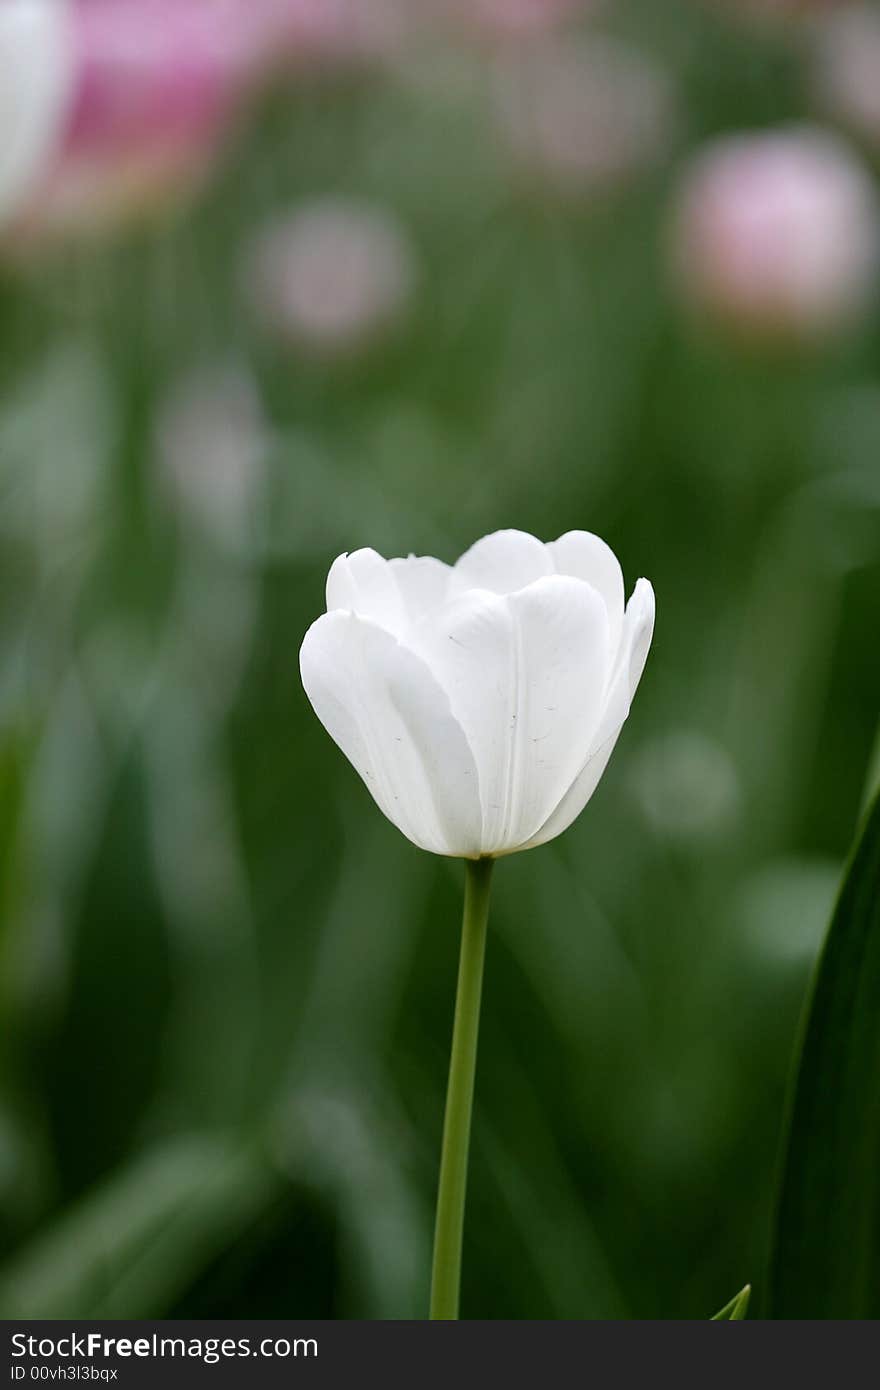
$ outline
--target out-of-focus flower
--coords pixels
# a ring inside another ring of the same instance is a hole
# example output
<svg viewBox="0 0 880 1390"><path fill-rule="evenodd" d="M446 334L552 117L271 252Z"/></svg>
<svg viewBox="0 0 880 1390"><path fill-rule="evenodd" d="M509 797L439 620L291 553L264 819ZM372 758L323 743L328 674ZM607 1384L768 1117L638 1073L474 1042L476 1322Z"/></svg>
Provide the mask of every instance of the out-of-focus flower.
<svg viewBox="0 0 880 1390"><path fill-rule="evenodd" d="M668 146L676 125L675 102L670 80L654 62L619 42L599 38L577 44L548 41L510 55L499 62L495 103L500 134L521 171L568 194L600 193L613 189L656 160Z"/></svg>
<svg viewBox="0 0 880 1390"><path fill-rule="evenodd" d="M246 541L253 528L253 505L261 489L267 445L267 428L255 385L244 370L235 366L224 365L196 371L176 385L162 404L157 423L157 445L163 480L173 500L182 508L189 522L225 544Z"/></svg>
<svg viewBox="0 0 880 1390"><path fill-rule="evenodd" d="M414 251L403 228L386 209L348 197L315 198L261 231L247 253L245 273L247 292L257 314L279 337L321 358L353 355L383 336L405 314L414 288L416 269Z"/></svg>
<svg viewBox="0 0 880 1390"><path fill-rule="evenodd" d="M813 83L817 99L827 113L876 146L880 144L880 16L876 9L858 5L847 7L816 25L814 32L813 63Z"/></svg>
<svg viewBox="0 0 880 1390"><path fill-rule="evenodd" d="M639 751L633 763L631 785L645 816L659 835L682 841L702 842L716 838L732 828L741 810L742 792L734 763L721 744L695 729L680 729L652 740Z"/></svg>
<svg viewBox="0 0 880 1390"><path fill-rule="evenodd" d="M413 5L406 0L238 0L259 16L264 32L265 56L268 66L288 70L320 64L344 68L394 58L412 35L417 32L424 17L423 5Z"/></svg>
<svg viewBox="0 0 880 1390"><path fill-rule="evenodd" d="M68 8L64 0L4 0L0 7L0 226L15 214L43 173L62 132L73 79L73 57Z"/></svg>
<svg viewBox="0 0 880 1390"><path fill-rule="evenodd" d="M150 0L77 0L72 9L72 39L76 68L75 90L64 140L53 169L37 191L28 212L26 233L47 234L100 230L142 210L198 178L209 165L243 89L260 62L262 30L258 24L249 25L239 0Z"/></svg>
<svg viewBox="0 0 880 1390"><path fill-rule="evenodd" d="M820 129L798 127L722 139L703 150L686 173L675 211L673 244L678 282L689 302L747 338L792 341L818 341L857 322L873 299L878 262L878 211L873 187L865 170L842 142Z"/></svg>
<svg viewBox="0 0 880 1390"><path fill-rule="evenodd" d="M318 717L362 777L383 812L415 845L452 857L496 856L537 846L559 835L580 813L599 782L626 717L645 664L654 626L654 594L649 582L640 578L626 607L621 567L607 544L587 532L572 532L547 545L522 532L502 531L481 539L451 567L429 557L385 560L368 548L337 558L327 579L327 612L310 627L300 653L302 682Z"/></svg>

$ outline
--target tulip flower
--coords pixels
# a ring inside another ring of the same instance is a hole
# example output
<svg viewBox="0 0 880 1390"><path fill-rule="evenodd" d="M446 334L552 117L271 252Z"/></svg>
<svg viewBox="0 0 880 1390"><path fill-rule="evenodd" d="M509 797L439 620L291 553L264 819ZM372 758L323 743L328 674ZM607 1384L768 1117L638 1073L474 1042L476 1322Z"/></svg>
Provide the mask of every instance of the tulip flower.
<svg viewBox="0 0 880 1390"><path fill-rule="evenodd" d="M27 247L34 239L106 231L139 216L201 180L210 169L241 106L255 86L279 64L287 43L293 44L292 7L286 0L57 0L12 0L12 10L28 7L45 15L65 12L71 70L63 130L24 207L19 239ZM0 115L4 109L2 31L7 0L0 0ZM28 91L39 92L40 85L23 70L21 81Z"/></svg>
<svg viewBox="0 0 880 1390"><path fill-rule="evenodd" d="M312 198L259 230L246 254L245 289L259 320L281 340L308 355L326 360L354 357L384 337L406 315L417 278L416 257L405 228L385 209L364 200L334 196Z"/></svg>
<svg viewBox="0 0 880 1390"><path fill-rule="evenodd" d="M59 235L105 230L127 222L199 177L209 167L257 60L256 39L247 29L247 18L238 5L208 5L202 0L78 0L70 9L76 68L75 92L59 156L30 206L26 234Z"/></svg>
<svg viewBox="0 0 880 1390"><path fill-rule="evenodd" d="M558 193L569 196L599 196L615 191L659 161L672 141L677 123L675 90L665 70L651 59L622 42L596 38L583 41L546 40L514 52L497 64L494 107L499 133L519 173Z"/></svg>
<svg viewBox="0 0 880 1390"><path fill-rule="evenodd" d="M464 921L438 1200L431 1317L457 1318L465 1185L490 878L495 858L540 845L566 830L590 799L609 760L646 662L654 626L654 595L649 581L640 578L626 606L621 568L611 549L595 535L575 530L548 544L519 531L502 531L481 539L451 567L430 557L385 560L370 548L339 556L327 577L327 610L307 632L300 654L302 683L318 717L359 773L382 811L416 846L467 861Z"/></svg>
<svg viewBox="0 0 880 1390"><path fill-rule="evenodd" d="M0 225L15 214L43 173L61 136L71 90L74 63L67 6L60 0L4 0L0 7Z"/></svg>
<svg viewBox="0 0 880 1390"><path fill-rule="evenodd" d="M748 341L808 345L819 344L858 325L874 301L880 257L880 220L876 195L868 172L843 141L827 132L803 126L720 138L703 149L685 174L675 207L672 248L681 290L693 307Z"/></svg>

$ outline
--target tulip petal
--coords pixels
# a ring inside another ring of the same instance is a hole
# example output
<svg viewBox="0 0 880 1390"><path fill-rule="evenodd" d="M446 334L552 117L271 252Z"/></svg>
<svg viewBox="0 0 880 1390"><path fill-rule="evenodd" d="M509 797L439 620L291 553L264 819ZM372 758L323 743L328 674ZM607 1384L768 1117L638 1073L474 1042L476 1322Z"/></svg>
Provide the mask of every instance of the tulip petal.
<svg viewBox="0 0 880 1390"><path fill-rule="evenodd" d="M653 588L647 579L639 579L626 608L621 644L613 668L602 719L598 729L595 747L601 747L609 736L617 733L628 715L630 706L645 666L652 638L655 618L655 600Z"/></svg>
<svg viewBox="0 0 880 1390"><path fill-rule="evenodd" d="M522 848L531 848L549 841L566 829L582 811L595 790L610 758L644 669L653 634L655 615L655 601L653 589L649 581L639 578L626 609L620 648L605 700L603 713L587 759L568 791L541 829Z"/></svg>
<svg viewBox="0 0 880 1390"><path fill-rule="evenodd" d="M328 613L337 610L348 611L373 620L388 631L397 633L405 626L406 618L404 604L396 578L390 564L373 549L363 548L351 553L339 556L331 566L326 583L326 602Z"/></svg>
<svg viewBox="0 0 880 1390"><path fill-rule="evenodd" d="M410 555L406 558L396 558L389 561L389 567L397 583L407 617L411 623L419 620L427 613L439 607L445 601L450 583L451 567L435 558Z"/></svg>
<svg viewBox="0 0 880 1390"><path fill-rule="evenodd" d="M479 854L482 819L476 766L465 734L451 712L448 698L422 660L373 621L348 612L335 611L319 617L306 634L299 657L303 685L319 719L364 780L382 811L414 843L435 853L474 858Z"/></svg>
<svg viewBox="0 0 880 1390"><path fill-rule="evenodd" d="M546 546L557 573L572 576L588 582L602 595L608 611L609 627L609 641L612 653L617 652L623 624L625 596L623 575L619 561L609 546L597 535L584 531L571 531Z"/></svg>
<svg viewBox="0 0 880 1390"><path fill-rule="evenodd" d="M483 813L482 849L487 854L516 848L543 824L582 766L597 729L607 677L607 617L601 596L588 584L565 576L547 576L513 594L501 597L486 591L469 591L420 624L410 638L449 696L452 709L466 733L477 764Z"/></svg>
<svg viewBox="0 0 880 1390"><path fill-rule="evenodd" d="M75 78L75 57L67 6L59 3L42 3L38 0L0 0L0 224L16 215L44 174L61 139Z"/></svg>
<svg viewBox="0 0 880 1390"><path fill-rule="evenodd" d="M483 589L499 594L511 593L552 572L553 566L545 545L530 534L515 530L502 530L482 538L460 557L453 568L453 588L456 593L472 589Z"/></svg>
<svg viewBox="0 0 880 1390"><path fill-rule="evenodd" d="M431 669L449 697L453 712L465 731L477 765L482 813L482 847L494 847L503 831L508 776L510 733L513 714L511 672L515 650L513 619L506 598L484 590L469 590L437 613L429 616L410 633L409 640Z"/></svg>

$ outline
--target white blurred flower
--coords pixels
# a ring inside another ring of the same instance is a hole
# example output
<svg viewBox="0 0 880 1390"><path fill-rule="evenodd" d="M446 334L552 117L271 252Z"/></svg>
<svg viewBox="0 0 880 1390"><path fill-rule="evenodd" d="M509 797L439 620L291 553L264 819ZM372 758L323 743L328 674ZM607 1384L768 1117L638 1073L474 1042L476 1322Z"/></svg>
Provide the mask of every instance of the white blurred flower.
<svg viewBox="0 0 880 1390"><path fill-rule="evenodd" d="M415 254L404 229L385 208L340 196L313 199L260 232L248 254L246 272L248 292L259 317L283 339L322 358L354 354L383 336L404 314L410 302L416 278Z"/></svg>
<svg viewBox="0 0 880 1390"><path fill-rule="evenodd" d="M67 4L62 0L2 0L0 7L0 225L16 213L46 169L60 140L72 87L73 57Z"/></svg>
<svg viewBox="0 0 880 1390"><path fill-rule="evenodd" d="M163 479L172 496L189 520L219 540L236 543L247 536L252 524L252 505L262 485L268 434L256 387L244 370L226 364L194 372L175 385L161 406L157 424L157 444Z"/></svg>
<svg viewBox="0 0 880 1390"><path fill-rule="evenodd" d="M857 322L874 298L878 265L878 212L874 188L866 171L841 140L824 131L803 126L723 138L702 150L686 173L675 208L673 254L683 295L693 304L747 337L789 340L819 340Z"/></svg>
<svg viewBox="0 0 880 1390"><path fill-rule="evenodd" d="M660 157L670 143L676 124L674 92L666 74L651 60L618 41L597 38L579 43L549 41L512 54L498 63L495 107L499 134L522 171L567 193L603 192L625 182Z"/></svg>
<svg viewBox="0 0 880 1390"><path fill-rule="evenodd" d="M327 580L327 612L309 628L300 653L302 682L318 717L360 774L383 812L415 845L452 857L496 856L542 844L560 834L578 816L598 784L627 715L646 660L654 626L654 594L649 581L640 578L626 607L621 567L610 548L595 535L574 531L546 545L524 532L502 531L479 540L451 567L427 556L387 561L367 548L336 559Z"/></svg>
<svg viewBox="0 0 880 1390"><path fill-rule="evenodd" d="M649 741L634 758L630 783L644 814L659 835L684 841L704 841L720 836L732 827L741 811L742 791L734 762L721 744L695 729L680 729Z"/></svg>
<svg viewBox="0 0 880 1390"><path fill-rule="evenodd" d="M817 100L826 112L875 145L880 145L880 14L873 7L855 5L846 7L817 24L814 31L813 58L813 83Z"/></svg>

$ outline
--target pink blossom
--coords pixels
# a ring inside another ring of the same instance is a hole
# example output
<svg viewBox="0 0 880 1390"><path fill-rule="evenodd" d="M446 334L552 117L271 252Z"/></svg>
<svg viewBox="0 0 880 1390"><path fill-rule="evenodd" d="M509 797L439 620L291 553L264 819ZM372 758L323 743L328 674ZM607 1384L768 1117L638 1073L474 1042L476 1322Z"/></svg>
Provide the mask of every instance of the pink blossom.
<svg viewBox="0 0 880 1390"><path fill-rule="evenodd" d="M818 340L856 322L873 300L878 263L878 212L873 186L859 162L839 139L819 129L795 127L772 132L724 138L703 149L686 173L676 206L674 252L679 283L689 301L748 337Z"/></svg>
<svg viewBox="0 0 880 1390"><path fill-rule="evenodd" d="M386 209L362 201L337 196L312 199L261 230L248 250L245 285L256 313L279 337L305 351L324 358L348 356L383 336L407 309L415 283L415 255L404 229Z"/></svg>
<svg viewBox="0 0 880 1390"><path fill-rule="evenodd" d="M99 229L139 211L200 175L209 165L235 111L237 102L261 58L255 30L250 27L242 0L79 0L72 8L72 40L75 68L73 94L64 136L54 164L36 192L26 217L27 238Z"/></svg>
<svg viewBox="0 0 880 1390"><path fill-rule="evenodd" d="M496 93L496 114L500 135L521 171L563 192L597 194L613 188L656 160L669 144L676 122L674 93L665 72L645 56L618 41L596 38L578 43L547 41L514 54L499 65Z"/></svg>

